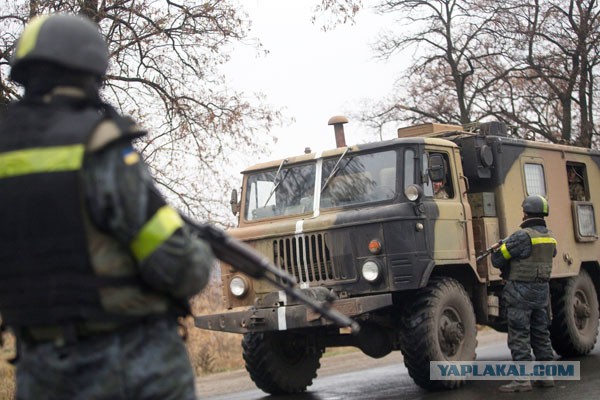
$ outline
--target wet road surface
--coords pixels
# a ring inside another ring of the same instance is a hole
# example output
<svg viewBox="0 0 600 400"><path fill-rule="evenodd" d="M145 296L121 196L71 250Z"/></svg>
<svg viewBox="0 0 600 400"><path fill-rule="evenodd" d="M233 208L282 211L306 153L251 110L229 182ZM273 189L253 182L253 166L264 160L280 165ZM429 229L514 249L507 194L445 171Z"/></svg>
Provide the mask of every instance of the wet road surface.
<svg viewBox="0 0 600 400"><path fill-rule="evenodd" d="M198 394L200 399L224 400L366 400L400 399L405 400L492 400L513 398L517 397L521 400L537 399L552 400L585 400L600 399L600 345L598 344L589 356L564 360L576 360L581 362L581 381L556 381L555 388L535 388L530 392L511 394L498 392L497 387L508 381L470 381L463 387L452 391L430 392L420 388L413 382L404 366L400 352L395 352L379 360L372 359L359 352L324 358L317 377L305 393L299 395L277 396L268 395L255 387L245 370L213 375L198 379ZM477 361L510 361L510 353L506 345L506 335L493 332L488 332L478 336L479 344L477 354Z"/></svg>

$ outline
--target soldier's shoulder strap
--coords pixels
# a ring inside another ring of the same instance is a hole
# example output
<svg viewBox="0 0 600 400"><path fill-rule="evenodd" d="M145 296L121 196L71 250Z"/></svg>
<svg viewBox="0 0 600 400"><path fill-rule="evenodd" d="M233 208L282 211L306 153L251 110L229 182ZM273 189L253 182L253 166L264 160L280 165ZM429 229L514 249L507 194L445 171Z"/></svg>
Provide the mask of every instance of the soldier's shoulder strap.
<svg viewBox="0 0 600 400"><path fill-rule="evenodd" d="M88 141L87 148L88 152L96 152L104 148L111 143L121 139L132 140L143 136L148 132L143 129L131 118L120 115L113 107L107 104L103 104L101 110L104 114L104 118L97 124L94 130L91 134Z"/></svg>

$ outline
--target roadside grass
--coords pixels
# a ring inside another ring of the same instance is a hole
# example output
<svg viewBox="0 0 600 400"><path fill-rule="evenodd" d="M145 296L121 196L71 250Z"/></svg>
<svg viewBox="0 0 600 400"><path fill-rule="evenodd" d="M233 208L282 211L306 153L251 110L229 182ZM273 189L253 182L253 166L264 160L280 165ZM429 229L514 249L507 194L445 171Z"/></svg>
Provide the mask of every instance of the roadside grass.
<svg viewBox="0 0 600 400"><path fill-rule="evenodd" d="M9 362L15 355L15 343L14 338L9 332L4 332L2 335L2 346L0 349L1 358L0 363L0 400L8 400L14 398L15 384L15 369Z"/></svg>
<svg viewBox="0 0 600 400"><path fill-rule="evenodd" d="M192 316L185 320L187 331L187 344L193 366L197 376L217 372L221 372L244 367L241 343L242 335L238 334L211 331L195 328ZM193 315L216 313L224 310L222 303L222 287L219 281L214 280L202 293L194 297L191 302Z"/></svg>

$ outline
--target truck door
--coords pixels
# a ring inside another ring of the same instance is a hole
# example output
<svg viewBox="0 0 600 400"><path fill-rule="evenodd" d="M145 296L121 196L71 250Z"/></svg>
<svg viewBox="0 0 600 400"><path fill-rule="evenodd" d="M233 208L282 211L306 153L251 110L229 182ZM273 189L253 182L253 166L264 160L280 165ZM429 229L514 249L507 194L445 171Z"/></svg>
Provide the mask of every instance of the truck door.
<svg viewBox="0 0 600 400"><path fill-rule="evenodd" d="M434 231L432 246L433 257L437 264L467 262L469 258L468 221L470 217L470 210L465 209L469 204L463 204L463 192L459 180L459 176L456 166L456 159L452 148L428 148L425 152L423 160L424 181L423 185L425 201L431 201L434 205L435 214ZM442 162L444 173L441 181L433 170L439 169L440 157Z"/></svg>

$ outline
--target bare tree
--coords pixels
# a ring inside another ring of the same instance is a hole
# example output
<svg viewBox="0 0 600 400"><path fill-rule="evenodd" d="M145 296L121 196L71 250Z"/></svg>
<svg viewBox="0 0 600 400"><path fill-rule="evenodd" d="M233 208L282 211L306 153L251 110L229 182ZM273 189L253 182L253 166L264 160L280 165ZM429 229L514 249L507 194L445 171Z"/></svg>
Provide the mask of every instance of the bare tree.
<svg viewBox="0 0 600 400"><path fill-rule="evenodd" d="M337 24L353 23L356 15L363 7L362 0L320 0L320 2L316 5L313 18L313 23L320 23L323 30L328 30L334 28Z"/></svg>
<svg viewBox="0 0 600 400"><path fill-rule="evenodd" d="M0 6L1 48L0 69L0 97L5 102L19 97L19 91L7 79L9 56L12 52L15 39L31 16L42 13L55 12L81 13L87 15L98 24L109 45L111 61L102 95L149 129L150 134L137 144L164 191L189 212L199 217L226 221L229 214L227 192L239 179L235 167L244 164L274 140L268 131L281 120L279 112L266 105L261 97L232 91L219 68L228 61L231 44L246 40L249 27L247 17L231 0L111 0L15 0Z"/></svg>
<svg viewBox="0 0 600 400"><path fill-rule="evenodd" d="M421 122L426 121L451 122L464 124L490 116L506 121L518 128L518 134L590 147L598 138L594 100L598 90L595 78L598 67L599 8L596 0L510 0L499 2L495 0L380 0L375 7L380 13L399 15L397 29L382 33L375 48L375 55L391 61L413 55L410 65L402 71L393 95L369 103L357 115L366 125L379 129L389 121ZM362 5L359 0L322 0L317 8L319 12L329 12L330 26L352 19Z"/></svg>
<svg viewBox="0 0 600 400"><path fill-rule="evenodd" d="M535 0L524 3L516 0L504 2L505 9L496 27L497 35L511 36L514 43L510 50L510 57L517 62L525 64L526 68L508 78L506 84L511 95L510 102L494 104L498 107L498 114L533 133L555 142L573 143L587 147L591 146L594 133L594 70L598 64L599 9L596 0L547 1Z"/></svg>
<svg viewBox="0 0 600 400"><path fill-rule="evenodd" d="M496 18L497 8L480 6L479 1L437 0L382 0L374 7L378 13L398 15L394 28L382 32L374 47L375 56L392 62L398 54L404 59L411 54L413 58L408 67L401 73L394 90L395 96L373 103L368 110L361 111L360 119L375 125L390 121L399 122L434 122L466 124L481 119L489 114L483 106L483 95L508 73L510 67L505 64L501 43L492 43L494 39L488 27L491 20ZM337 12L332 1L324 1L330 12Z"/></svg>

